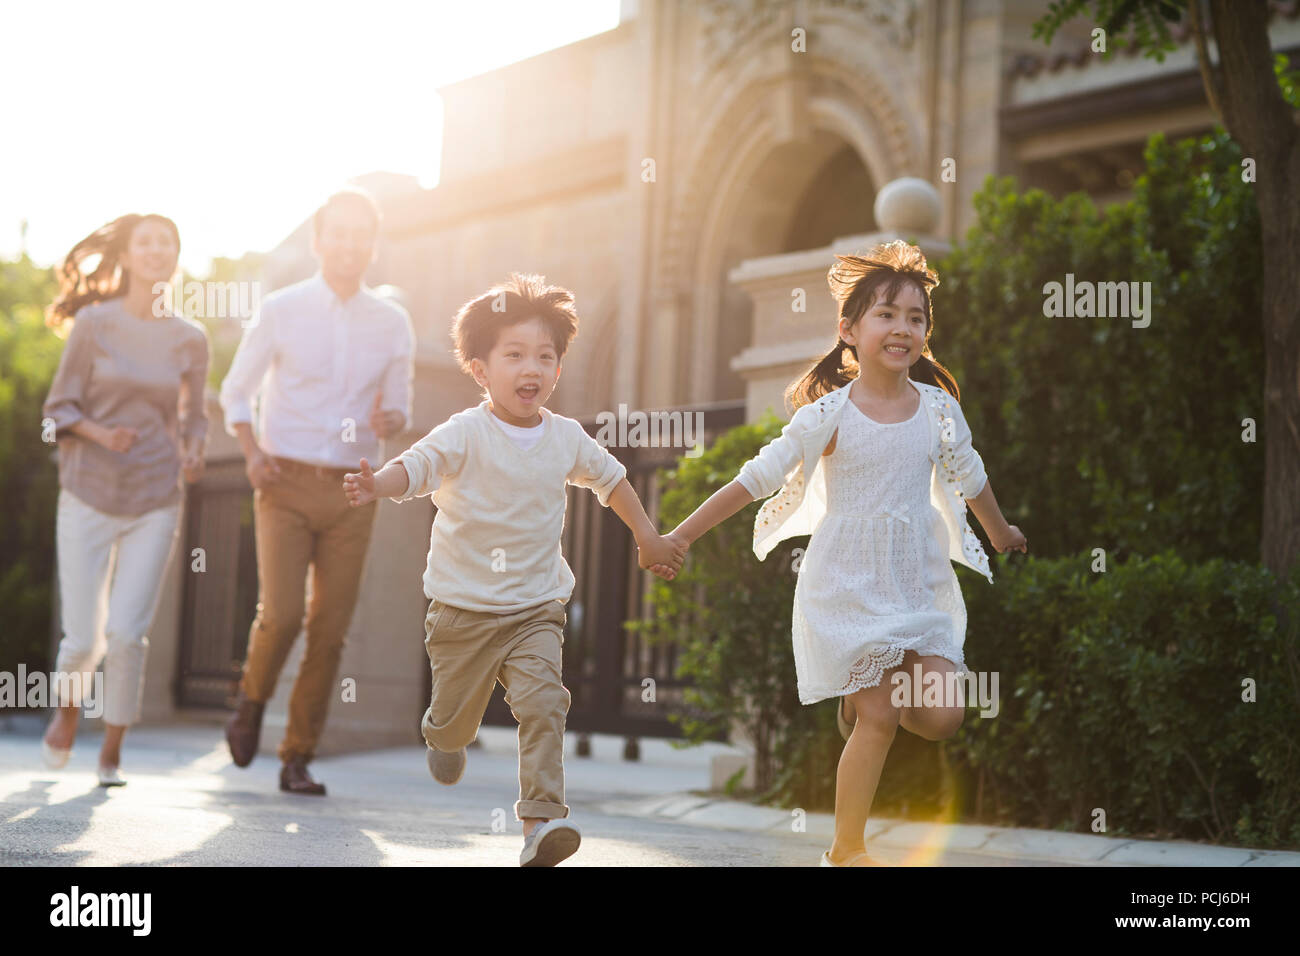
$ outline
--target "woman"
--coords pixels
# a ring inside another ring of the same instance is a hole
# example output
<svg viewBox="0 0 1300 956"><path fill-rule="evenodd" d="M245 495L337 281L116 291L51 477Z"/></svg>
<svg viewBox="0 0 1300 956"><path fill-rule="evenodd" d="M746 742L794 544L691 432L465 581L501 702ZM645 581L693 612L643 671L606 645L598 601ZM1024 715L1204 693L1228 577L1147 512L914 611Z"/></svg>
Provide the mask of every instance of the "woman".
<svg viewBox="0 0 1300 956"><path fill-rule="evenodd" d="M207 426L203 395L209 360L208 338L202 326L167 309L164 297L177 270L180 241L175 223L159 215L124 215L96 231L74 246L60 269L60 294L47 313L46 323L68 340L44 407L47 428L52 421L59 448L59 491L56 535L63 635L57 658L61 698L42 742L46 764L57 769L67 762L76 734L82 695L105 656L104 738L98 759L101 786L123 785L118 769L123 734L139 717L150 626L176 539L181 496L179 476L192 483L201 476ZM93 255L100 258L88 274L81 267Z"/></svg>

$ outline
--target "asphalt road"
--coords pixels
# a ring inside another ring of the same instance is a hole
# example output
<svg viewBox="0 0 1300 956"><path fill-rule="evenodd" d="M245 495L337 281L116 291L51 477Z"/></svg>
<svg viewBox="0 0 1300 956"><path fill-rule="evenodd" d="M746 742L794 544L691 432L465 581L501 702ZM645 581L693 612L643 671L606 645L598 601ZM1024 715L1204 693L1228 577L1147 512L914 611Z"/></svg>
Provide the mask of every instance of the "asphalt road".
<svg viewBox="0 0 1300 956"><path fill-rule="evenodd" d="M124 755L125 788L99 789L92 774L98 739L87 735L66 767L54 772L43 767L36 736L0 735L0 864L7 866L319 866L517 866L523 832L511 809L517 794L515 757L494 742L492 750L472 749L465 778L453 788L432 781L419 746L318 759L310 769L330 790L326 798L291 795L278 790L278 761L264 753L246 770L233 767L218 729L133 730ZM566 758L570 817L583 831L582 847L563 866L816 866L826 839L809 833L760 832L680 824L631 809L648 794L682 792L701 779L700 757L656 765L628 764L608 756L604 759ZM902 865L1046 865L1042 861L947 850L921 852L872 848L873 856Z"/></svg>

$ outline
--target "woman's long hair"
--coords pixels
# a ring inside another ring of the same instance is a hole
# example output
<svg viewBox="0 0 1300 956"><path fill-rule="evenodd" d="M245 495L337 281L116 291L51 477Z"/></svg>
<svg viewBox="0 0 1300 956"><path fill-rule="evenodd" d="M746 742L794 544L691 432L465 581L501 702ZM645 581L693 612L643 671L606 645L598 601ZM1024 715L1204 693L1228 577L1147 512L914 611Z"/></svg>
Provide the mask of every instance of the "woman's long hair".
<svg viewBox="0 0 1300 956"><path fill-rule="evenodd" d="M174 222L168 218L157 214L129 214L120 217L97 229L74 246L58 269L59 293L46 312L45 323L61 337L66 337L77 313L84 306L125 294L129 283L129 274L119 265L135 228L147 219L164 223L175 236L178 251L180 247L179 232ZM82 262L95 255L101 257L89 274L82 271Z"/></svg>
<svg viewBox="0 0 1300 956"><path fill-rule="evenodd" d="M882 293L884 301L891 301L905 283L912 283L922 295L926 324L925 338L921 356L908 372L911 379L941 388L960 400L956 378L934 358L928 346L933 327L930 292L940 283L937 274L929 268L920 249L899 239L874 246L865 257L836 255L837 261L828 272L828 284L839 306L839 316L849 319L850 326L856 324ZM859 372L856 347L838 339L836 345L785 391L785 398L794 410L852 382Z"/></svg>

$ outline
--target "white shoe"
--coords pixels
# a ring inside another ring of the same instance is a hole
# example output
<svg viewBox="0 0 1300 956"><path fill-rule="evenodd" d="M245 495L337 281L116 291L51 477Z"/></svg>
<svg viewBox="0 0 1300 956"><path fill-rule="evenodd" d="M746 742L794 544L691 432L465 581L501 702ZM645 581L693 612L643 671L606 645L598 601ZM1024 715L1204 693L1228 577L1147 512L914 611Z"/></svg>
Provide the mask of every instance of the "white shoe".
<svg viewBox="0 0 1300 956"><path fill-rule="evenodd" d="M99 765L98 770L98 776L99 786L104 787L117 787L126 785L126 781L121 775L117 767L108 767L103 765Z"/></svg>
<svg viewBox="0 0 1300 956"><path fill-rule="evenodd" d="M864 852L860 852L851 857L848 863L842 865L849 867L860 866L884 866L889 865L870 857ZM829 858L829 851L823 851L819 865L826 867L837 867L841 866L840 864L836 864Z"/></svg>
<svg viewBox="0 0 1300 956"><path fill-rule="evenodd" d="M43 760L46 766L52 769L59 769L66 765L69 759L71 752L71 748L65 749L53 748L42 738L42 752Z"/></svg>
<svg viewBox="0 0 1300 956"><path fill-rule="evenodd" d="M525 837L525 844L520 856L520 867L546 867L553 866L572 855L579 848L581 837L580 832L576 826L560 817L537 825L530 834Z"/></svg>

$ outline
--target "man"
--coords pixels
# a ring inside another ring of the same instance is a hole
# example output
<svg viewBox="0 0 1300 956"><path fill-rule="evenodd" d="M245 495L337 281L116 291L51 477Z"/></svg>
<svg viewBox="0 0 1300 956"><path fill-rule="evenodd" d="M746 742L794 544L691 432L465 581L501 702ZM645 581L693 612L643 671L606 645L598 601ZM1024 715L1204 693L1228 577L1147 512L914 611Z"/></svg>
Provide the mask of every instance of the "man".
<svg viewBox="0 0 1300 956"><path fill-rule="evenodd" d="M259 605L250 633L236 713L225 729L234 764L247 767L257 752L263 711L306 614L306 649L291 695L287 730L279 749L282 791L323 796L326 789L307 772L334 693L341 653L354 608L377 505L351 509L343 490L343 477L363 457L381 460L379 441L403 430L410 416L414 332L404 309L375 295L361 280L376 255L381 212L369 194L350 187L331 196L314 216L312 249L321 266L316 276L268 296L242 339L219 394L227 430L239 440L254 493L254 517L259 579ZM252 427L252 400L261 391L257 435ZM305 600L304 585L310 567L310 604Z"/></svg>

